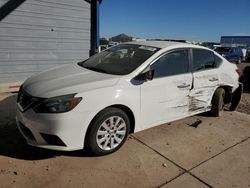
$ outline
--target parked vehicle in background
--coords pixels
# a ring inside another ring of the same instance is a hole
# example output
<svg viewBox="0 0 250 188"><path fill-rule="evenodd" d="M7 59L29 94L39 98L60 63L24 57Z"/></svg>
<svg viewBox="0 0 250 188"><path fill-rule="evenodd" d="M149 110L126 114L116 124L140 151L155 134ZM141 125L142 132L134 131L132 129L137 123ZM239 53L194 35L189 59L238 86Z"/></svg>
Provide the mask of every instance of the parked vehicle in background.
<svg viewBox="0 0 250 188"><path fill-rule="evenodd" d="M248 47L247 50L246 60L249 61L250 61L250 47Z"/></svg>
<svg viewBox="0 0 250 188"><path fill-rule="evenodd" d="M30 145L57 150L75 150L87 147L94 153L98 155L103 155L111 153L119 149L126 140L128 134L146 129L154 126L208 111L214 116L219 116L225 104L229 104L229 110L233 111L238 105L242 91L242 86L238 83L239 71L236 65L231 63L214 51L204 47L185 43L158 41L147 41L143 42L133 42L117 45L91 57L85 61L75 64L64 66L43 72L33 76L26 80L20 89L17 101L17 126Z"/></svg>
<svg viewBox="0 0 250 188"><path fill-rule="evenodd" d="M243 60L244 62L247 58L247 48L241 48L243 55L242 61Z"/></svg>
<svg viewBox="0 0 250 188"><path fill-rule="evenodd" d="M244 57L244 55L242 49L238 47L218 47L214 50L217 52L227 59L228 61L232 62L241 63Z"/></svg>

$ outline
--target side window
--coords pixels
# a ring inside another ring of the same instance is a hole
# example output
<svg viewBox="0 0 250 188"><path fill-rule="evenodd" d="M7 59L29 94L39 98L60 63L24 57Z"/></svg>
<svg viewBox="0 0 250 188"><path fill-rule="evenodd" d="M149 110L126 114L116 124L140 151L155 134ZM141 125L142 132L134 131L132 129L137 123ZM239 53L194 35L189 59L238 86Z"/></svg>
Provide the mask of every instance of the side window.
<svg viewBox="0 0 250 188"><path fill-rule="evenodd" d="M179 50L175 51L165 55L158 60L152 65L152 69L155 71L154 76L156 78L164 77L174 75L186 73L188 72L189 64L189 51L187 50Z"/></svg>
<svg viewBox="0 0 250 188"><path fill-rule="evenodd" d="M215 60L214 53L211 51L203 49L193 49L193 71L203 70L208 69L215 68Z"/></svg>

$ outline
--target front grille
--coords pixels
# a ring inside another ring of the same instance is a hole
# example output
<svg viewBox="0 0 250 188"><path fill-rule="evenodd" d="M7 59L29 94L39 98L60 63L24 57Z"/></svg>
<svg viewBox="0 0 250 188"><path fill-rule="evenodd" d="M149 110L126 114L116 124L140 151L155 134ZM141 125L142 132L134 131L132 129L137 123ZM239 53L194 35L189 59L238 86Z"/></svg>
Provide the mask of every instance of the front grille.
<svg viewBox="0 0 250 188"><path fill-rule="evenodd" d="M37 102L37 98L31 96L24 91L22 87L21 86L17 97L17 101L18 107L19 107L21 111L26 111L36 100Z"/></svg>

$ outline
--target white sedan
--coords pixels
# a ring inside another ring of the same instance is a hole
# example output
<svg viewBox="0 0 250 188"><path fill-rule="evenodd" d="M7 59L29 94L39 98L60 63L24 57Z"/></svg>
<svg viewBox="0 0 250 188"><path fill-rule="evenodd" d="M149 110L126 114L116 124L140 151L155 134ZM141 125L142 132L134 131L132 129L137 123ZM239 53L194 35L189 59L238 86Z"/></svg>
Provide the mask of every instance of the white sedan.
<svg viewBox="0 0 250 188"><path fill-rule="evenodd" d="M27 141L31 145L49 149L69 151L88 148L97 155L103 155L111 153L119 149L125 142L128 134L136 132L161 124L208 111L214 116L219 116L225 105L232 111L236 108L240 99L242 88L238 81L240 73L236 66L212 50L199 46L183 43L156 41L146 41L121 44L95 55L80 63L59 67L40 73L29 78L24 82L19 91L17 103L17 126Z"/></svg>

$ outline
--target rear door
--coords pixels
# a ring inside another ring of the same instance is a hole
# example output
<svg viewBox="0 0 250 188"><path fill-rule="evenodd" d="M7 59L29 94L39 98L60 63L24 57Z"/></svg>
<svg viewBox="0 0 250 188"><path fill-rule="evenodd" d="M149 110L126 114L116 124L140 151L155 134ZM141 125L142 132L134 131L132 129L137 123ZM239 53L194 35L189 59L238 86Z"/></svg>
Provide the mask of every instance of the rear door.
<svg viewBox="0 0 250 188"><path fill-rule="evenodd" d="M219 77L218 64L214 52L206 49L200 49L196 48L198 49L192 49L192 61L193 81L193 85L192 89L190 93L189 104L189 112L203 111L210 106L211 102L211 99L216 88L218 87L219 83Z"/></svg>

